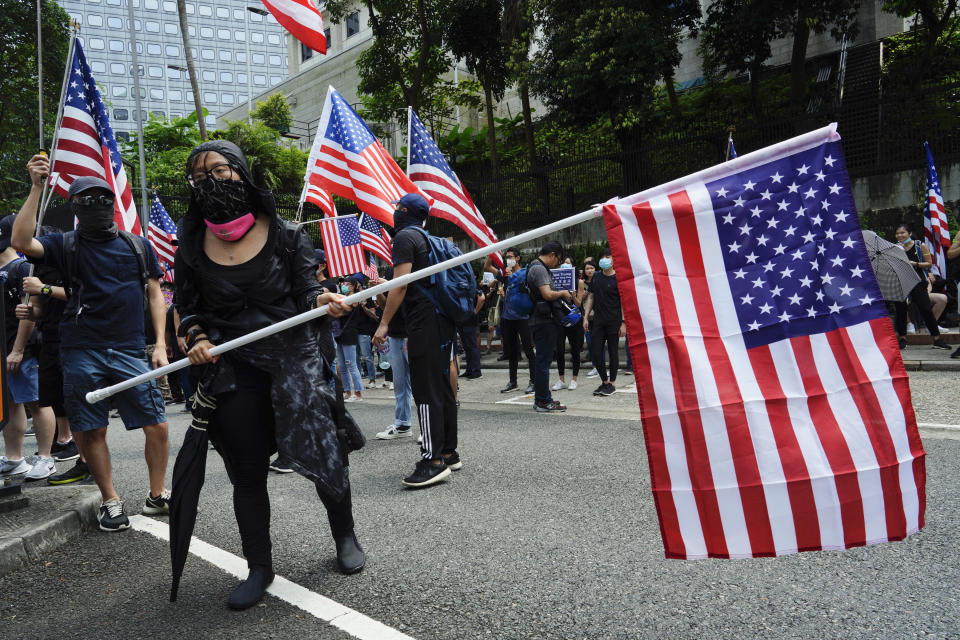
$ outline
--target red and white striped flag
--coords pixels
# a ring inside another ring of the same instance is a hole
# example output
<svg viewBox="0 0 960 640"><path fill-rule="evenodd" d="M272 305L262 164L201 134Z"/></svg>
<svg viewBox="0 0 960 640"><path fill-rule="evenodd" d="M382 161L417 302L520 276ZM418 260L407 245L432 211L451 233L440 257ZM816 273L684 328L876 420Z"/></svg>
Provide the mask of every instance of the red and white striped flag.
<svg viewBox="0 0 960 640"><path fill-rule="evenodd" d="M933 261L932 270L934 274L946 278L946 251L951 245L949 227L942 194L937 172L928 143L924 143L927 160L927 204L924 219L924 241L931 254Z"/></svg>
<svg viewBox="0 0 960 640"><path fill-rule="evenodd" d="M356 216L342 216L334 218L324 218L319 221L320 228L330 276L335 277L361 273L364 267L364 259L358 223Z"/></svg>
<svg viewBox="0 0 960 640"><path fill-rule="evenodd" d="M430 214L449 221L461 228L481 247L493 244L498 241L496 234L487 223L456 174L451 168L427 130L412 109L408 109L410 132L408 163L408 174L415 184L434 199ZM493 263L502 270L504 265L501 252L494 252L491 256Z"/></svg>
<svg viewBox="0 0 960 640"><path fill-rule="evenodd" d="M307 177L301 198L301 202L309 202L315 205L323 211L324 215L328 217L336 217L337 214L335 205L330 194L313 182L317 180L316 174L312 174Z"/></svg>
<svg viewBox="0 0 960 640"><path fill-rule="evenodd" d="M324 32L322 16L320 12L310 0L262 0L264 4L278 22L297 39L305 45L325 55L327 48L327 42Z"/></svg>
<svg viewBox="0 0 960 640"><path fill-rule="evenodd" d="M333 194L355 201L361 210L384 223L393 225L394 202L407 193L422 193L410 180L342 96L331 86L328 90L316 136L308 159L305 182Z"/></svg>
<svg viewBox="0 0 960 640"><path fill-rule="evenodd" d="M172 269L174 262L174 257L178 246L176 225L172 220L156 194L154 195L149 216L148 238L157 255L160 264L163 269Z"/></svg>
<svg viewBox="0 0 960 640"><path fill-rule="evenodd" d="M375 281L379 276L377 266L374 258L371 256L369 261L366 266L363 270L364 275L371 280Z"/></svg>
<svg viewBox="0 0 960 640"><path fill-rule="evenodd" d="M110 184L115 195L115 220L119 228L140 235L141 227L129 184L127 180L115 137L101 96L86 60L80 41L75 40L70 72L65 89L62 117L58 125L57 140L52 159L51 174L54 180L53 189L62 197L67 198L70 184L78 177L93 176L104 180Z"/></svg>
<svg viewBox="0 0 960 640"><path fill-rule="evenodd" d="M635 370L656 504L667 558L775 556L800 551L847 548L903 538L924 526L925 492L924 454L910 398L909 384L892 327L864 246L838 136L833 125L603 207Z"/></svg>
<svg viewBox="0 0 960 640"><path fill-rule="evenodd" d="M362 244L364 249L373 254L379 257L389 264L392 264L392 256L391 239L389 235L383 228L377 220L365 214L361 214L359 222L359 227Z"/></svg>

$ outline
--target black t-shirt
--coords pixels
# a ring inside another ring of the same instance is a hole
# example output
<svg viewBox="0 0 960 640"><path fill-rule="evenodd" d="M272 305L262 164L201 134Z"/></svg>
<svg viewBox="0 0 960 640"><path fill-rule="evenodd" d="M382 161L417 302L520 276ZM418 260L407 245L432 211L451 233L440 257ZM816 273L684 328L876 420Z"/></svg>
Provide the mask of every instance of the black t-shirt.
<svg viewBox="0 0 960 640"><path fill-rule="evenodd" d="M31 298L35 306L38 302L41 307L41 314L36 326L40 333L40 339L43 344L60 344L60 325L67 302L48 296L38 295ZM35 269L35 275L45 284L49 286L63 286L62 277L57 270L45 265L37 265Z"/></svg>
<svg viewBox="0 0 960 640"><path fill-rule="evenodd" d="M358 341L358 317L363 313L359 308L355 307L348 316L342 318L341 332L337 340L338 343L344 345L357 345Z"/></svg>
<svg viewBox="0 0 960 640"><path fill-rule="evenodd" d="M393 265L412 263L411 272L421 270L430 266L429 247L427 239L423 234L412 227L407 227L394 234L392 250ZM404 300L405 305L417 304L428 299L417 284L407 287Z"/></svg>
<svg viewBox="0 0 960 640"><path fill-rule="evenodd" d="M339 293L339 288L335 279L327 279L319 282L320 286L324 288L327 292L332 293Z"/></svg>
<svg viewBox="0 0 960 640"><path fill-rule="evenodd" d="M15 313L16 306L20 303L23 294L22 287L23 278L29 275L29 265L24 259L16 258L0 268L0 277L4 282L4 290L5 294L4 301L6 344L7 354L11 351L16 339L20 321L16 318Z"/></svg>
<svg viewBox="0 0 960 640"><path fill-rule="evenodd" d="M389 338L402 339L407 338L404 315L402 306L397 311L391 320L388 325L388 330L387 334Z"/></svg>
<svg viewBox="0 0 960 640"><path fill-rule="evenodd" d="M370 317L359 305L357 308L358 317L357 322L357 329L360 335L372 336L376 331L379 325L379 316L376 302L372 299L367 299L361 305L373 311L376 317Z"/></svg>
<svg viewBox="0 0 960 640"><path fill-rule="evenodd" d="M587 288L593 296L594 323L606 325L619 325L622 321L622 313L619 293L615 276L607 276L598 270L593 277Z"/></svg>

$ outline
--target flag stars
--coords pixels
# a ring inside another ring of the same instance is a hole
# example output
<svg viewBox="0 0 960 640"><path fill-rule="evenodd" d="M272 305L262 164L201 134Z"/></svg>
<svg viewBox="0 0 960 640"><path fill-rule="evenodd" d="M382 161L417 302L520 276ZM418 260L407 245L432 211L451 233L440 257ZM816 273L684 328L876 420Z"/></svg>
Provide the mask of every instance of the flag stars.
<svg viewBox="0 0 960 640"><path fill-rule="evenodd" d="M764 303L761 307L757 308L760 313L768 314L772 311L773 307L768 303Z"/></svg>
<svg viewBox="0 0 960 640"><path fill-rule="evenodd" d="M808 165L804 164L802 166L797 168L798 175L805 175L807 174L810 167Z"/></svg>
<svg viewBox="0 0 960 640"><path fill-rule="evenodd" d="M716 196L719 198L724 198L726 197L728 192L725 188L721 187L718 191L717 189Z"/></svg>
<svg viewBox="0 0 960 640"><path fill-rule="evenodd" d="M735 253L739 251L742 245L736 242L732 243L733 244L728 245L729 250L731 253Z"/></svg>
<svg viewBox="0 0 960 640"><path fill-rule="evenodd" d="M743 184L744 191L745 190L754 190L755 184L757 184L751 181L749 181Z"/></svg>
<svg viewBox="0 0 960 640"><path fill-rule="evenodd" d="M771 197L772 193L768 190L764 190L764 191L760 193L762 200L769 200Z"/></svg>
<svg viewBox="0 0 960 640"><path fill-rule="evenodd" d="M770 177L771 181L778 184L781 183L783 177L778 170L775 174Z"/></svg>
<svg viewBox="0 0 960 640"><path fill-rule="evenodd" d="M790 237L794 236L795 232L796 232L797 228L792 225L791 226L784 230L785 236Z"/></svg>
<svg viewBox="0 0 960 640"><path fill-rule="evenodd" d="M787 201L785 200L781 200L781 201L777 203L778 207L778 211L787 211L788 205Z"/></svg>
<svg viewBox="0 0 960 640"><path fill-rule="evenodd" d="M758 245L762 246L766 246L769 240L765 235L762 235L757 238L757 241Z"/></svg>
<svg viewBox="0 0 960 640"><path fill-rule="evenodd" d="M794 261L802 259L804 257L804 253L802 249L797 249L792 255Z"/></svg>
<svg viewBox="0 0 960 640"><path fill-rule="evenodd" d="M842 266L845 259L838 255L831 259L831 262L832 266L836 267L840 267Z"/></svg>
<svg viewBox="0 0 960 640"><path fill-rule="evenodd" d="M825 233L826 240L827 239L832 241L837 234L837 232L836 232L831 229L827 229L824 233Z"/></svg>
<svg viewBox="0 0 960 640"><path fill-rule="evenodd" d="M755 208L751 210L751 212L752 216L759 217L761 216L761 210L759 206L755 206Z"/></svg>
<svg viewBox="0 0 960 640"><path fill-rule="evenodd" d="M741 235L749 235L752 229L753 228L749 226L746 222L743 226L739 227L739 228Z"/></svg>
<svg viewBox="0 0 960 640"><path fill-rule="evenodd" d="M822 210L827 211L831 205L829 201L825 199L826 200L822 200L821 205Z"/></svg>
<svg viewBox="0 0 960 640"><path fill-rule="evenodd" d="M829 155L824 158L824 162L827 166L832 168L834 164L837 161L831 156Z"/></svg>
<svg viewBox="0 0 960 640"><path fill-rule="evenodd" d="M862 305L868 305L875 301L874 300L874 299L868 295L863 296L865 297L859 299L859 303Z"/></svg>
<svg viewBox="0 0 960 640"><path fill-rule="evenodd" d="M742 304L752 304L754 297L752 296L748 293L740 298Z"/></svg>
<svg viewBox="0 0 960 640"><path fill-rule="evenodd" d="M822 290L818 290L815 294L817 301L822 302L824 299L825 295L823 291Z"/></svg>
<svg viewBox="0 0 960 640"><path fill-rule="evenodd" d="M791 278L793 273L793 269L789 267L785 267L780 273L781 277L785 279L790 278Z"/></svg>
<svg viewBox="0 0 960 640"><path fill-rule="evenodd" d="M738 196L733 202L734 205L738 207L742 207L745 201L743 197L742 196Z"/></svg>
<svg viewBox="0 0 960 640"><path fill-rule="evenodd" d="M828 188L830 192L831 195L838 195L842 187L835 183L829 187Z"/></svg>
<svg viewBox="0 0 960 640"><path fill-rule="evenodd" d="M808 191L804 193L804 198L811 199L815 197L816 195L816 190L811 187Z"/></svg>
<svg viewBox="0 0 960 640"><path fill-rule="evenodd" d="M746 274L746 272L741 268L734 272L734 275L736 279L744 279Z"/></svg>
<svg viewBox="0 0 960 640"><path fill-rule="evenodd" d="M778 285L774 287L774 288L770 290L770 295L773 297L779 297L783 291L783 288Z"/></svg>
<svg viewBox="0 0 960 640"><path fill-rule="evenodd" d="M821 226L822 222L822 217L818 214L811 218L811 221L814 225Z"/></svg>
<svg viewBox="0 0 960 640"><path fill-rule="evenodd" d="M765 273L772 272L775 267L774 263L770 262L768 262L762 266Z"/></svg>
<svg viewBox="0 0 960 640"><path fill-rule="evenodd" d="M806 212L806 211L805 207L801 206L796 210L795 214L795 218L800 218L805 216Z"/></svg>
<svg viewBox="0 0 960 640"><path fill-rule="evenodd" d="M842 241L842 244L843 248L848 249L852 249L855 245L856 244L854 240L850 238L847 238Z"/></svg>
<svg viewBox="0 0 960 640"><path fill-rule="evenodd" d="M786 249L786 247L781 243L776 247L774 247L775 256L776 255L783 255Z"/></svg>
<svg viewBox="0 0 960 640"><path fill-rule="evenodd" d="M759 256L756 253L752 252L746 256L747 263L750 264L755 264Z"/></svg>
<svg viewBox="0 0 960 640"><path fill-rule="evenodd" d="M812 306L806 309L808 319L809 318L817 317L816 316L816 312L815 308Z"/></svg>
<svg viewBox="0 0 960 640"><path fill-rule="evenodd" d="M825 274L821 276L821 281L822 283L830 286L835 278L833 276L828 273Z"/></svg>
<svg viewBox="0 0 960 640"><path fill-rule="evenodd" d="M807 232L809 233L803 235L802 237L804 241L808 243L812 243L815 239L815 235L811 232Z"/></svg>
<svg viewBox="0 0 960 640"><path fill-rule="evenodd" d="M791 317L785 310L779 317L778 315L778 317L780 321L785 323L790 321Z"/></svg>
<svg viewBox="0 0 960 640"><path fill-rule="evenodd" d="M726 224L733 224L735 217L731 214L729 213L722 218L725 225Z"/></svg>
<svg viewBox="0 0 960 640"><path fill-rule="evenodd" d="M779 223L778 219L773 218L769 218L767 222L768 226L768 229L775 229Z"/></svg>
<svg viewBox="0 0 960 640"><path fill-rule="evenodd" d="M851 296L853 290L849 285L845 284L844 286L840 288L840 295L849 296Z"/></svg>
<svg viewBox="0 0 960 640"><path fill-rule="evenodd" d="M755 331L759 330L760 326L761 326L759 322L757 321L752 321L748 326L748 331Z"/></svg>
<svg viewBox="0 0 960 640"><path fill-rule="evenodd" d="M834 215L837 222L845 222L845 221L849 214L846 214L842 209L838 214Z"/></svg>
<svg viewBox="0 0 960 640"><path fill-rule="evenodd" d="M851 274L851 278L857 278L862 277L864 270L859 266L850 269Z"/></svg>
<svg viewBox="0 0 960 640"><path fill-rule="evenodd" d="M802 287L808 288L812 285L812 281L809 277L805 276L799 280L801 288Z"/></svg>
<svg viewBox="0 0 960 640"><path fill-rule="evenodd" d="M825 175L822 171L819 171L815 174L814 174L818 182L819 181L824 181L826 176Z"/></svg>
<svg viewBox="0 0 960 640"><path fill-rule="evenodd" d="M762 278L758 277L757 279L752 282L753 288L760 288L764 286L764 282Z"/></svg>
<svg viewBox="0 0 960 640"><path fill-rule="evenodd" d="M828 307L831 313L837 314L841 311L841 307L838 303L834 302L833 304Z"/></svg>
<svg viewBox="0 0 960 640"><path fill-rule="evenodd" d="M794 181L793 183L787 186L788 192L789 194L793 194L798 193L799 186Z"/></svg>
<svg viewBox="0 0 960 640"><path fill-rule="evenodd" d="M797 294L795 292L795 294L789 297L790 304L800 305L801 301L801 297Z"/></svg>

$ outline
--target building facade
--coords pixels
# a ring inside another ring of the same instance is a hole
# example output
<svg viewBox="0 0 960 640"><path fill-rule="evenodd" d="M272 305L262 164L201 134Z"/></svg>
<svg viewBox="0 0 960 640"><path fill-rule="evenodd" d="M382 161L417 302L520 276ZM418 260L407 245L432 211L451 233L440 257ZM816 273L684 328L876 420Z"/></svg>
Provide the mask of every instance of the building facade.
<svg viewBox="0 0 960 640"><path fill-rule="evenodd" d="M284 30L260 3L241 0L191 0L185 3L192 51L197 72L202 104L208 111L206 123L213 127L219 115L248 100L248 96L281 84L287 78L287 47ZM94 76L109 107L111 123L118 137L124 139L137 128L130 29L126 0L57 0L80 26L79 36ZM133 2L140 82L141 116L145 122L150 114L160 117L179 117L194 112L194 97L190 86L175 0L128 0Z"/></svg>

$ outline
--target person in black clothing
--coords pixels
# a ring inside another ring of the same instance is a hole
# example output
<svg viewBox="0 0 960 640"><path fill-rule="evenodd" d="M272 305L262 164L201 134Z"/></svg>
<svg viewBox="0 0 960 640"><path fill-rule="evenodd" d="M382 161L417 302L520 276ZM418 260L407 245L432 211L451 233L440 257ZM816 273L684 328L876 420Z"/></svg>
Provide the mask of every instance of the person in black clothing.
<svg viewBox="0 0 960 640"><path fill-rule="evenodd" d="M571 292L566 290L554 290L550 269L557 268L561 261L563 250L562 245L556 241L549 241L541 248L538 258L531 263L527 269L527 284L530 296L534 303L529 322L536 349L534 373L535 397L534 407L537 412L565 412L566 407L552 398L549 383L550 370L559 331L559 327L554 318L554 303L562 299L570 300L573 296Z"/></svg>
<svg viewBox="0 0 960 640"><path fill-rule="evenodd" d="M380 346L386 341L390 322L402 306L407 331L411 385L420 420L421 434L421 460L417 462L414 472L403 479L404 486L416 488L430 486L448 477L451 471L463 468L457 449L457 406L449 380L454 332L453 324L440 314L422 290L419 282L408 286L402 286L390 291L382 318L374 338L375 345ZM394 276L399 277L428 267L430 263L428 242L424 234L414 228L423 226L429 213L429 205L423 195L407 194L399 200L394 214L395 228L392 251Z"/></svg>
<svg viewBox="0 0 960 640"><path fill-rule="evenodd" d="M268 459L278 448L300 474L313 481L326 510L336 547L339 569L346 574L362 570L366 557L355 536L346 454L337 432L352 418L339 412L317 344L316 331L327 331L325 319L306 323L213 358L210 353L213 344L232 339L327 303L332 316L340 317L349 311L341 295L322 291L316 279L316 260L311 241L302 228L279 219L272 194L255 186L241 150L229 141L205 141L191 152L187 162L187 177L191 187L191 204L178 229L180 244L175 260L177 287L176 302L181 318L180 335L187 337L188 357L193 365L205 365L199 389L216 404L207 432L223 459L234 488L234 508L250 576L231 593L227 604L234 609L248 608L260 600L273 577L267 485Z"/></svg>
<svg viewBox="0 0 960 640"><path fill-rule="evenodd" d="M463 377L468 380L478 379L482 377L479 344L479 319L478 314L484 305L485 297L483 291L478 289L473 313L470 319L456 327L466 358L466 369Z"/></svg>
<svg viewBox="0 0 960 640"><path fill-rule="evenodd" d="M614 392L619 363L618 352L619 338L626 336L626 327L624 323L618 288L610 250L605 248L600 254L598 265L600 270L595 273L589 286L587 299L584 305L583 322L584 329L592 331L593 360L601 379L601 385L594 391L594 395L609 396ZM608 348L609 360L609 376L603 350L605 342ZM592 309L594 314L592 326L587 318Z"/></svg>
<svg viewBox="0 0 960 640"><path fill-rule="evenodd" d="M896 237L899 243L906 253L919 278L918 282L909 293L909 299L915 305L918 315L924 322L933 338L932 348L937 348L949 350L950 346L941 338L938 323L933 313L927 289L928 282L926 270L932 266L932 260L929 251L923 246L912 239L911 231L906 224L901 224L896 231ZM900 349L904 349L906 345L907 305L906 301L895 301L895 325Z"/></svg>

